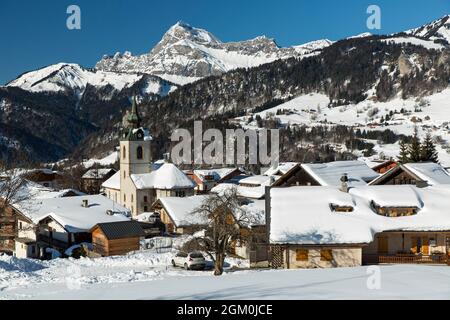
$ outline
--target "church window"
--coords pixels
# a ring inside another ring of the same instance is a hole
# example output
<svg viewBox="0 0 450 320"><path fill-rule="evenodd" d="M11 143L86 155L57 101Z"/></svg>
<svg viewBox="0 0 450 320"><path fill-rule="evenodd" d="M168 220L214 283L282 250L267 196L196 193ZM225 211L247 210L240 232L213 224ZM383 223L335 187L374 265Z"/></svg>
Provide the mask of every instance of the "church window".
<svg viewBox="0 0 450 320"><path fill-rule="evenodd" d="M125 159L126 159L126 148L127 147L123 146L122 153L122 158Z"/></svg>
<svg viewBox="0 0 450 320"><path fill-rule="evenodd" d="M138 146L137 149L137 158L138 160L142 160L143 158L143 150L142 146Z"/></svg>

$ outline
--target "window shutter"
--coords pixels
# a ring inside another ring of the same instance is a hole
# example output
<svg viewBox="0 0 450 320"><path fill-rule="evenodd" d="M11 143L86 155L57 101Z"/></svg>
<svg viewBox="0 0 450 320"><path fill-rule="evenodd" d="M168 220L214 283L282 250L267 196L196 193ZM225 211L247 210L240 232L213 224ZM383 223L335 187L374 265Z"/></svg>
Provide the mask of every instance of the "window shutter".
<svg viewBox="0 0 450 320"><path fill-rule="evenodd" d="M425 255L429 255L429 238L425 236L424 238L423 236L422 243L423 243L422 248L422 253Z"/></svg>
<svg viewBox="0 0 450 320"><path fill-rule="evenodd" d="M411 252L413 253L417 253L417 246L418 242L416 237L412 237L411 240Z"/></svg>
<svg viewBox="0 0 450 320"><path fill-rule="evenodd" d="M321 253L321 261L332 261L333 259L332 250L330 249L322 249L320 253Z"/></svg>
<svg viewBox="0 0 450 320"><path fill-rule="evenodd" d="M296 261L308 261L309 250L305 249L297 249L296 252Z"/></svg>

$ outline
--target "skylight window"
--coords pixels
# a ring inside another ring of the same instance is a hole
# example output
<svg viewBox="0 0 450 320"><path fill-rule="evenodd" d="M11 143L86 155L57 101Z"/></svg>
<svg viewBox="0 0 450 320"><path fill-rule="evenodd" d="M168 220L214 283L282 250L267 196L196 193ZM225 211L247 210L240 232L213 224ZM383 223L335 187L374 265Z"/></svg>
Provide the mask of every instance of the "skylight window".
<svg viewBox="0 0 450 320"><path fill-rule="evenodd" d="M353 206L345 205L341 205L330 203L330 210L334 212L342 212L346 213L353 212L354 210Z"/></svg>
<svg viewBox="0 0 450 320"><path fill-rule="evenodd" d="M419 210L419 208L415 206L381 206L376 203L373 201L371 201L371 207L373 211L379 215L385 216L388 217L396 217L411 216L416 214Z"/></svg>

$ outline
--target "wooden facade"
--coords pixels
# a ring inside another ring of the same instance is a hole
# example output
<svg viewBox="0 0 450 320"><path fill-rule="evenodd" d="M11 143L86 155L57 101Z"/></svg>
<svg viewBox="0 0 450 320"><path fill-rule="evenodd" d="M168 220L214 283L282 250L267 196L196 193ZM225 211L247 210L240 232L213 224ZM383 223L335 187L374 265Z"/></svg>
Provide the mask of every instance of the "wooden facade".
<svg viewBox="0 0 450 320"><path fill-rule="evenodd" d="M439 263L441 264L448 263L450 255L450 232L429 232L398 231L394 232L383 232L376 235L373 242L363 248L363 261L365 264L388 263Z"/></svg>
<svg viewBox="0 0 450 320"><path fill-rule="evenodd" d="M139 223L135 221L128 221L126 222L119 222L98 224L91 229L93 248L94 252L102 256L106 256L123 255L132 251L140 250L140 239L144 237L145 235Z"/></svg>
<svg viewBox="0 0 450 320"><path fill-rule="evenodd" d="M83 192L93 195L94 194L99 194L103 183L110 178L116 173L116 169L111 169L108 173L101 175L100 174L95 177L84 177L82 178Z"/></svg>
<svg viewBox="0 0 450 320"><path fill-rule="evenodd" d="M30 181L35 182L42 185L46 187L57 188L58 188L60 180L62 179L62 175L60 173L48 170L43 169L43 170L38 169L33 171L32 171L24 175L24 178Z"/></svg>
<svg viewBox="0 0 450 320"><path fill-rule="evenodd" d="M422 184L426 182L413 173L404 166L399 164L383 174L383 175L377 178L370 183L370 185L418 185Z"/></svg>
<svg viewBox="0 0 450 320"><path fill-rule="evenodd" d="M305 170L300 166L302 165L298 164L287 172L272 184L273 187L280 187L301 186L320 186L320 183L314 178Z"/></svg>
<svg viewBox="0 0 450 320"><path fill-rule="evenodd" d="M0 208L3 212L0 216L0 253L2 252L10 254L14 251L15 245L14 240L16 236L16 227L15 229L16 222L15 213L12 207L7 207L3 209L0 203Z"/></svg>

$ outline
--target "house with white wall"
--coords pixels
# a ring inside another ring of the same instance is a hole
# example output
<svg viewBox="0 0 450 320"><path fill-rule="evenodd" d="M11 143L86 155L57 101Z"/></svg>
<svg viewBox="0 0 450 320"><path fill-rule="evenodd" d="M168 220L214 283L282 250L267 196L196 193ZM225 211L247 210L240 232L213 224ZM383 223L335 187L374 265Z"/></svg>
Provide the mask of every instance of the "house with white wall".
<svg viewBox="0 0 450 320"><path fill-rule="evenodd" d="M444 185L421 188L410 185L395 186L391 185L362 186L339 188L327 186L300 186L271 188L266 205L267 235L269 243L269 264L273 267L298 268L348 267L372 263L447 263L450 252L450 214L448 210L448 200L450 196L450 187Z"/></svg>

